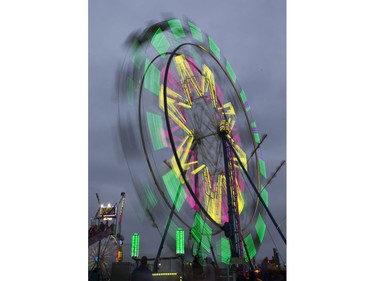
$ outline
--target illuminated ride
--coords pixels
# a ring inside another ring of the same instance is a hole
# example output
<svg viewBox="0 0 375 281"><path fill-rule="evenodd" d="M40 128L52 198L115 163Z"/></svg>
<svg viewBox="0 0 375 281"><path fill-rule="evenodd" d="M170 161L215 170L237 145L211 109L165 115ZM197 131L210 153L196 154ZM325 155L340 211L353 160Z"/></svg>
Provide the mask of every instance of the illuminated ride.
<svg viewBox="0 0 375 281"><path fill-rule="evenodd" d="M236 75L215 41L190 20L172 19L153 24L142 31L133 33L126 42L129 50L120 75L119 98L120 134L122 145L136 191L142 203L146 215L150 217L154 226L166 224L165 218L169 218L167 225L169 239L162 238L171 248L177 228L181 227L188 233L191 239L187 246L191 248L191 256L198 255L201 259L210 256L218 263L248 263L252 267L251 262L264 238L266 230L264 211L268 211L268 193L266 188L267 176L266 165L259 148L262 141L256 124L251 115L251 108L245 92L238 83Z"/></svg>
<svg viewBox="0 0 375 281"><path fill-rule="evenodd" d="M89 231L89 253L88 258L89 280L96 280L105 281L110 280L112 263L117 262L121 262L123 258L123 251L122 247L124 239L121 233L121 226L122 216L125 200L125 193L122 191L120 203L112 205L111 204L105 205L100 203L99 195L96 194L100 208L99 208L91 222L91 225ZM120 205L120 210L118 209L118 205Z"/></svg>

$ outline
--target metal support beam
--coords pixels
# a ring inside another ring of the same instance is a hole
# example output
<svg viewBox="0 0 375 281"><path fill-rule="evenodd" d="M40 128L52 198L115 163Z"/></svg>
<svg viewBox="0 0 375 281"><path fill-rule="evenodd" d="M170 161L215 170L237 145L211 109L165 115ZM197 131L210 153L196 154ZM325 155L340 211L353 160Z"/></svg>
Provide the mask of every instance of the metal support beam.
<svg viewBox="0 0 375 281"><path fill-rule="evenodd" d="M166 236L168 232L170 224L172 220L173 215L176 208L176 204L180 194L182 188L182 184L180 184L174 201L173 204L170 214L168 218L167 224L164 230L164 233L161 242L159 246L158 252L153 265L153 272L158 272L158 265L160 256L162 251Z"/></svg>
<svg viewBox="0 0 375 281"><path fill-rule="evenodd" d="M239 157L237 153L230 142L225 135L224 137L223 135L223 140L227 143L232 150L236 157L241 167L249 181L255 192L258 198L261 202L266 211L281 237L285 244L286 244L286 239L275 220L260 194L257 189L255 185L251 179L248 173Z"/></svg>
<svg viewBox="0 0 375 281"><path fill-rule="evenodd" d="M231 257L239 257L239 246L237 242L239 238L235 236L237 235L238 236L238 232L235 228L236 215L235 214L235 207L232 196L232 189L231 178L229 168L229 161L228 152L229 148L226 143L226 138L225 134L221 134L222 138L223 148L224 161L226 181L227 196L228 208L228 213L230 230L230 234L229 239L230 239Z"/></svg>

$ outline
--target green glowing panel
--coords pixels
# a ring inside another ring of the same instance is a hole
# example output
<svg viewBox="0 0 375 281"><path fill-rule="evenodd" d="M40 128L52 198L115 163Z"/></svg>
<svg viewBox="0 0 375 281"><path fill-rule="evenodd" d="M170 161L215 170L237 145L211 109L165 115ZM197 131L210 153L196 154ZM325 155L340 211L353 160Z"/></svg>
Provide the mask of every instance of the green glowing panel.
<svg viewBox="0 0 375 281"><path fill-rule="evenodd" d="M182 228L178 228L176 232L176 254L179 255L183 255L184 253L184 232Z"/></svg>
<svg viewBox="0 0 375 281"><path fill-rule="evenodd" d="M149 112L147 112L147 120L149 132L151 137L152 145L154 150L158 150L167 147L167 142L165 138L164 130L162 121L162 117L158 114L154 114Z"/></svg>
<svg viewBox="0 0 375 281"><path fill-rule="evenodd" d="M223 237L221 237L220 244L220 250L219 250L221 258L221 262L225 264L230 264L231 255L230 244L228 239Z"/></svg>
<svg viewBox="0 0 375 281"><path fill-rule="evenodd" d="M212 229L207 225L199 214L200 213L196 213L195 216L193 226L191 230L191 234L197 243L201 243L201 247L207 251L208 252L210 252L211 239L212 233Z"/></svg>
<svg viewBox="0 0 375 281"><path fill-rule="evenodd" d="M183 28L179 19L171 19L173 20L169 20L168 23L176 39L182 38L186 36L185 35Z"/></svg>
<svg viewBox="0 0 375 281"><path fill-rule="evenodd" d="M261 175L265 178L267 178L266 172L266 168L265 161L261 159L259 159L259 163L260 171Z"/></svg>
<svg viewBox="0 0 375 281"><path fill-rule="evenodd" d="M236 81L236 75L233 70L230 64L228 63L230 62L227 62L226 67L227 70L234 84Z"/></svg>
<svg viewBox="0 0 375 281"><path fill-rule="evenodd" d="M135 90L134 82L132 78L131 77L127 77L127 87L128 101L129 103L133 103L134 102Z"/></svg>
<svg viewBox="0 0 375 281"><path fill-rule="evenodd" d="M151 40L151 43L162 57L164 57L170 46L170 45L161 28L158 28L155 33Z"/></svg>
<svg viewBox="0 0 375 281"><path fill-rule="evenodd" d="M139 255L139 243L140 239L138 233L134 233L132 237L131 255L131 257L138 257Z"/></svg>
<svg viewBox="0 0 375 281"><path fill-rule="evenodd" d="M262 214L259 214L255 226L256 231L260 242L262 243L265 233L266 229L266 225L261 215Z"/></svg>
<svg viewBox="0 0 375 281"><path fill-rule="evenodd" d="M262 189L261 196L261 197L265 203L268 208L268 191L266 189L265 190L263 186L261 186L261 191Z"/></svg>
<svg viewBox="0 0 375 281"><path fill-rule="evenodd" d="M247 112L251 110L251 108L248 101L247 100L246 94L245 93L243 89L240 93L240 96L243 103ZM258 137L259 139L259 134Z"/></svg>
<svg viewBox="0 0 375 281"><path fill-rule="evenodd" d="M260 143L260 137L258 133L254 133L254 138L257 143Z"/></svg>
<svg viewBox="0 0 375 281"><path fill-rule="evenodd" d="M251 125L255 141L258 143L260 143L260 138L257 127L256 126L256 122L252 122Z"/></svg>
<svg viewBox="0 0 375 281"><path fill-rule="evenodd" d="M212 38L208 36L209 42L209 46L211 50L216 56L219 60L220 58L220 50L219 48Z"/></svg>
<svg viewBox="0 0 375 281"><path fill-rule="evenodd" d="M149 187L151 186L146 185L145 188L145 196L142 196L143 204L144 209L152 209L157 203L157 198L155 194L151 188Z"/></svg>
<svg viewBox="0 0 375 281"><path fill-rule="evenodd" d="M156 95L159 96L160 84L160 72L158 68L148 60L146 58L145 67L145 73L146 73L144 81L144 87Z"/></svg>
<svg viewBox="0 0 375 281"><path fill-rule="evenodd" d="M171 199L175 204L177 211L181 211L180 210L184 203L187 197L182 185L179 180L176 176L173 170L171 170L162 177L165 185L167 189L169 195ZM180 191L179 193L178 195L178 191Z"/></svg>
<svg viewBox="0 0 375 281"><path fill-rule="evenodd" d="M142 48L142 46L141 48L137 42L135 42L132 47L132 54L133 52L132 59L133 62L139 70L141 66L142 66L146 58L146 55Z"/></svg>
<svg viewBox="0 0 375 281"><path fill-rule="evenodd" d="M244 238L245 245L246 243L246 247L249 257L250 255L250 259L254 259L253 258L256 254L257 251L256 250L254 242L251 234L248 235L248 236ZM245 246L244 245L245 261L248 262L249 260L245 250Z"/></svg>
<svg viewBox="0 0 375 281"><path fill-rule="evenodd" d="M193 37L194 38L199 41L203 43L203 39L202 34L200 28L193 24L194 23L188 22L189 26L190 26L190 30Z"/></svg>

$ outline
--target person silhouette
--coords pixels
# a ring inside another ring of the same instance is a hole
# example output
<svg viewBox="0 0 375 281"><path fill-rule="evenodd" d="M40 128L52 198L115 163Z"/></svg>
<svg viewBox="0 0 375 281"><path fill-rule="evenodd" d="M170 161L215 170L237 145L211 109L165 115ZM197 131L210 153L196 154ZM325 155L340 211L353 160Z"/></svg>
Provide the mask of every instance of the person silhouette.
<svg viewBox="0 0 375 281"><path fill-rule="evenodd" d="M148 258L145 256L144 255L141 259L140 264L132 273L131 277L131 281L153 281L153 278L151 270L147 267Z"/></svg>

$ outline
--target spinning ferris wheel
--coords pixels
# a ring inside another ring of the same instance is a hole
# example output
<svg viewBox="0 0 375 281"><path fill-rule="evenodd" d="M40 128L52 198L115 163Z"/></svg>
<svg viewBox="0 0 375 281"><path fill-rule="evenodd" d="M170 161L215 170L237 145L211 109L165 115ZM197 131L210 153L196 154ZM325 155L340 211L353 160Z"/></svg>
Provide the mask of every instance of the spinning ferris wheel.
<svg viewBox="0 0 375 281"><path fill-rule="evenodd" d="M263 241L266 231L265 214L268 210L267 171L265 162L259 147L263 139L251 114L252 110L247 95L238 82L236 74L214 40L190 20L172 19L150 25L143 31L132 34L127 42L129 50L122 69L119 97L120 132L123 149L128 163L135 188L146 212L164 223L169 213L173 213L170 235L180 226L190 233L193 240L192 255L210 256L214 253L221 263L229 264L231 258L237 257L249 262L256 254L258 247Z"/></svg>

